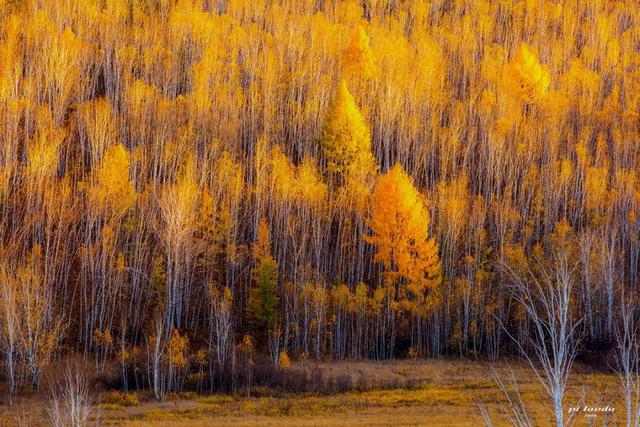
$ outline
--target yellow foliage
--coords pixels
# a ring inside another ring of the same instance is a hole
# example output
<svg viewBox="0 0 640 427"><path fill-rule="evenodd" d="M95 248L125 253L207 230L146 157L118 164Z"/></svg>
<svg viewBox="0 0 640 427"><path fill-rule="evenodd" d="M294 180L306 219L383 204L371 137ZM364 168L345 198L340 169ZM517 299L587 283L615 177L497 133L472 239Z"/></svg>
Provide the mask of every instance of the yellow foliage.
<svg viewBox="0 0 640 427"><path fill-rule="evenodd" d="M91 202L101 211L106 211L111 213L116 219L123 215L135 205L137 194L133 183L130 177L131 160L128 150L121 144L117 144L110 147L107 151L101 163L96 170L96 184L91 188L90 197Z"/></svg>
<svg viewBox="0 0 640 427"><path fill-rule="evenodd" d="M254 258L258 259L267 258L271 258L271 241L269 229L266 221L263 217L259 222L258 227L256 242L253 246Z"/></svg>
<svg viewBox="0 0 640 427"><path fill-rule="evenodd" d="M438 186L438 204L440 211L440 219L439 223L453 241L457 239L464 229L465 221L468 217L468 179L466 175L462 175L449 183L441 182Z"/></svg>
<svg viewBox="0 0 640 427"><path fill-rule="evenodd" d="M326 353L340 346L371 355L371 343L394 350L387 338L396 337L421 357L434 337L460 350L499 348L499 320L512 321L497 264L510 261L514 269L534 268L530 258L546 250L549 237L570 239L574 230L586 242L576 275L593 295L575 299L578 311L587 313L589 334L611 335L614 315L602 319L615 295L640 276L637 265L640 205L640 25L640 3L632 1L482 0L332 0L0 0L0 221L2 280L13 286L18 322L28 332L20 337L19 365L35 358L35 371L50 359L62 332L60 318L74 320L66 345L79 339L87 352L94 342L108 342L107 331L119 330L121 358L133 369L141 369L145 355L135 358L126 351L128 339L141 336L156 315L194 329L183 332L203 346L209 324L201 312L203 298L238 322L250 296L252 248L262 260L261 273L269 303L266 317L283 330L284 351L303 344ZM237 348L237 368L258 348L249 338ZM176 366L185 364L181 340L174 337ZM606 242L608 254L588 248L590 240ZM427 319L424 314L433 307L442 318ZM527 313L514 309L516 327ZM20 365L18 377L30 370Z"/></svg>
<svg viewBox="0 0 640 427"><path fill-rule="evenodd" d="M344 53L343 60L343 72L345 77L354 79L355 82L361 79L368 79L372 77L377 73L377 69L373 55L371 51L369 39L362 26L359 26Z"/></svg>
<svg viewBox="0 0 640 427"><path fill-rule="evenodd" d="M280 368L286 369L290 369L291 367L291 362L288 355L285 351L281 351L279 354L278 364Z"/></svg>
<svg viewBox="0 0 640 427"><path fill-rule="evenodd" d="M510 89L526 104L534 103L539 100L546 94L551 82L550 74L546 67L540 64L537 56L526 43L522 43L516 52L513 59L507 66L506 70L510 83Z"/></svg>
<svg viewBox="0 0 640 427"><path fill-rule="evenodd" d="M317 167L313 158L309 157L305 157L297 170L297 192L303 203L311 206L318 205L324 200L327 194L327 185L323 182L321 174Z"/></svg>
<svg viewBox="0 0 640 427"><path fill-rule="evenodd" d="M100 347L110 347L113 343L113 339L110 331L106 329L102 331L96 328L93 333L92 339L95 346Z"/></svg>
<svg viewBox="0 0 640 427"><path fill-rule="evenodd" d="M606 205L608 201L608 189L609 177L607 169L599 167L589 167L586 171L586 180L585 184L586 204L589 213L593 213Z"/></svg>
<svg viewBox="0 0 640 427"><path fill-rule="evenodd" d="M197 201L199 197L199 189L195 179L195 163L193 158L189 158L179 173L175 183L165 185L161 194L159 202L164 222L163 236L165 237L165 243L171 247L179 247L191 234L196 223L196 211Z"/></svg>
<svg viewBox="0 0 640 427"><path fill-rule="evenodd" d="M140 404L140 400L137 393L133 392L129 392L127 393L119 391L111 391L101 394L100 398L101 404L116 405L122 407L136 406Z"/></svg>
<svg viewBox="0 0 640 427"><path fill-rule="evenodd" d="M271 149L269 165L270 169L270 180L269 187L271 196L276 198L277 201L285 203L291 201L297 201L303 206L316 206L323 201L327 193L327 185L324 183L313 158L306 156L297 168L281 150L280 146L276 145Z"/></svg>
<svg viewBox="0 0 640 427"><path fill-rule="evenodd" d="M104 98L102 98L88 102L79 106L79 110L83 127L87 134L92 163L98 162L104 155L107 149L112 146L116 138L117 128L113 110L108 100Z"/></svg>
<svg viewBox="0 0 640 427"><path fill-rule="evenodd" d="M577 105L578 110L580 114L585 115L591 114L595 108L595 102L602 83L600 75L586 66L580 59L575 59L570 62L570 67L560 78L561 88Z"/></svg>
<svg viewBox="0 0 640 427"><path fill-rule="evenodd" d="M59 149L67 135L66 131L55 126L51 117L48 111L41 108L38 112L38 127L34 138L29 141L27 149L29 164L28 168L30 176L40 182L55 175L59 164Z"/></svg>
<svg viewBox="0 0 640 427"><path fill-rule="evenodd" d="M429 217L424 198L414 186L412 181L400 165L396 164L392 169L378 179L372 196L371 217L369 225L373 234L366 239L377 247L374 261L383 263L386 271L387 279L393 282L400 277L424 287L434 287L440 283L440 261L438 255L438 247L434 239L428 237Z"/></svg>
<svg viewBox="0 0 640 427"><path fill-rule="evenodd" d="M167 345L167 357L169 358L169 362L174 366L181 368L185 368L188 362L187 357L187 353L188 339L186 336L182 336L176 329L174 329L170 338Z"/></svg>
<svg viewBox="0 0 640 427"><path fill-rule="evenodd" d="M321 145L328 162L329 170L339 173L346 177L362 178L373 171L375 163L371 151L371 140L369 128L348 89L345 80L340 80L334 100L327 114L322 132Z"/></svg>

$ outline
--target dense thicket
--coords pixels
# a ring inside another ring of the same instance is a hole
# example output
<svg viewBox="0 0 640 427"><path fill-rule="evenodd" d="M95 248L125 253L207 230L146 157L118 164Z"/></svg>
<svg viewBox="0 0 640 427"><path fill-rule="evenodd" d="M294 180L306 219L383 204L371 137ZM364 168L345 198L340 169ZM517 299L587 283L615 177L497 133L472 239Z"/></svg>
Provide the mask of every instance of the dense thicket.
<svg viewBox="0 0 640 427"><path fill-rule="evenodd" d="M575 290L568 300L586 346L612 341L620 295L633 299L639 281L640 145L640 8L635 0L502 1L386 0L0 0L0 342L4 376L12 391L20 384L38 385L43 369L63 353L76 351L95 360L98 371L117 360L124 384L154 387L158 396L182 386L189 373L214 386L220 373L250 368L256 353L269 354L274 362L296 358L386 358L402 355L482 354L495 359L504 347L506 330L516 338L531 334L531 323L511 286L519 271L553 272L553 254L562 249Z"/></svg>

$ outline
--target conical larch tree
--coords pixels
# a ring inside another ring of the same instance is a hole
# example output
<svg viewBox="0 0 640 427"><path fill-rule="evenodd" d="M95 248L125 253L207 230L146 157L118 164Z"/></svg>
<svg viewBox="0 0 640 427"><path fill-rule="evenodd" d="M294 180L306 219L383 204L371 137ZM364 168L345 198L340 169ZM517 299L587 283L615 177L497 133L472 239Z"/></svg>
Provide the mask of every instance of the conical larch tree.
<svg viewBox="0 0 640 427"><path fill-rule="evenodd" d="M359 26L357 30L354 34L348 46L345 50L343 56L343 75L347 78L352 78L355 80L370 79L378 72L373 53L370 47L370 40L362 26Z"/></svg>
<svg viewBox="0 0 640 427"><path fill-rule="evenodd" d="M344 187L354 200L361 202L369 192L370 184L377 168L371 149L371 140L370 129L347 86L345 80L341 80L338 86L334 100L327 113L320 140L322 151L327 161L328 170L332 173L338 184Z"/></svg>
<svg viewBox="0 0 640 427"><path fill-rule="evenodd" d="M441 283L441 263L438 253L438 247L434 238L430 238L428 232L430 221L424 198L415 187L411 179L398 163L391 170L380 176L375 186L371 199L371 217L368 225L373 233L365 238L377 247L373 260L383 264L384 268L383 276L385 289L395 294L401 308L411 314L411 348L419 354L424 354L428 352L425 339L426 321L433 298L438 296L431 291Z"/></svg>
<svg viewBox="0 0 640 427"><path fill-rule="evenodd" d="M371 143L370 130L352 96L345 81L341 80L338 86L335 97L326 117L321 136L321 146L323 153L327 159L329 170L342 175L345 179L350 176L360 176L373 170L375 163L371 150Z"/></svg>
<svg viewBox="0 0 640 427"><path fill-rule="evenodd" d="M425 204L425 199L417 190L410 177L406 174L401 165L397 164L386 173L380 176L374 188L371 201L371 217L369 225L373 234L366 239L377 247L373 261L383 263L385 282L396 283L400 280L417 285L425 289L432 288L441 283L441 265L438 253L438 246L434 238L429 238L428 231L430 219Z"/></svg>
<svg viewBox="0 0 640 427"><path fill-rule="evenodd" d="M372 185L377 168L371 149L371 137L370 130L344 80L341 80L332 104L327 112L320 142L323 155L326 160L329 180L330 193L336 195L331 200L336 209L336 219L338 223L338 248L356 248L344 254L340 253L337 258L346 268L345 276L349 281L356 282L362 281L364 268L363 262L365 246L362 237L364 233L364 220Z"/></svg>

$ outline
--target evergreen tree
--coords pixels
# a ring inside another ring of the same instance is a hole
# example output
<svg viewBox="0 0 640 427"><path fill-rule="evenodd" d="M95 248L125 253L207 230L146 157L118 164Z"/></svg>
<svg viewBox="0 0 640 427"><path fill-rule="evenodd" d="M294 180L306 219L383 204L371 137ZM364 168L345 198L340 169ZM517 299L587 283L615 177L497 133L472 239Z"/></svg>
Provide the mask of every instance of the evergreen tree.
<svg viewBox="0 0 640 427"><path fill-rule="evenodd" d="M279 308L279 300L277 294L277 283L278 277L277 264L270 252L270 239L269 230L265 220L261 218L258 228L258 238L253 248L253 256L255 264L252 271L252 275L254 284L250 292L248 311L248 320L252 328L259 332L265 329L274 327L280 317Z"/></svg>

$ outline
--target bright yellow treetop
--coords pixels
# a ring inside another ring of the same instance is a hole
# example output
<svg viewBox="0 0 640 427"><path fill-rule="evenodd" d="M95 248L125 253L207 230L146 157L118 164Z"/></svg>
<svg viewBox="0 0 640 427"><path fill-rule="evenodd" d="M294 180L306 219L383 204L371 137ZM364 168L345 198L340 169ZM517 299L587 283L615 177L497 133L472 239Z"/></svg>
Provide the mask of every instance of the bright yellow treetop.
<svg viewBox="0 0 640 427"><path fill-rule="evenodd" d="M349 45L344 52L343 61L343 72L345 76L357 79L367 79L372 77L377 73L377 69L373 54L370 48L370 40L361 25L353 36Z"/></svg>
<svg viewBox="0 0 640 427"><path fill-rule="evenodd" d="M167 245L175 245L176 248L190 237L196 218L196 212L195 208L200 194L195 175L196 173L196 165L192 156L189 156L177 175L175 183L166 185L162 191L159 203L164 221L164 234Z"/></svg>
<svg viewBox="0 0 640 427"><path fill-rule="evenodd" d="M327 114L321 137L321 145L323 152L327 159L329 169L344 176L365 174L374 169L375 164L371 150L371 143L370 130L346 85L345 80L340 81L335 98Z"/></svg>
<svg viewBox="0 0 640 427"><path fill-rule="evenodd" d="M137 195L134 185L130 178L130 154L126 148L121 144L115 144L108 149L103 159L96 172L96 183L90 194L90 199L100 208L110 209L114 216L118 217L122 215L132 208L136 201Z"/></svg>
<svg viewBox="0 0 640 427"><path fill-rule="evenodd" d="M546 94L551 82L550 74L546 66L541 65L537 56L529 47L526 43L522 43L511 62L507 66L507 75L511 90L526 104L534 103Z"/></svg>
<svg viewBox="0 0 640 427"><path fill-rule="evenodd" d="M271 241L269 229L268 225L265 219L261 218L258 225L257 240L253 247L254 249L254 256L256 259L263 258L271 258Z"/></svg>

